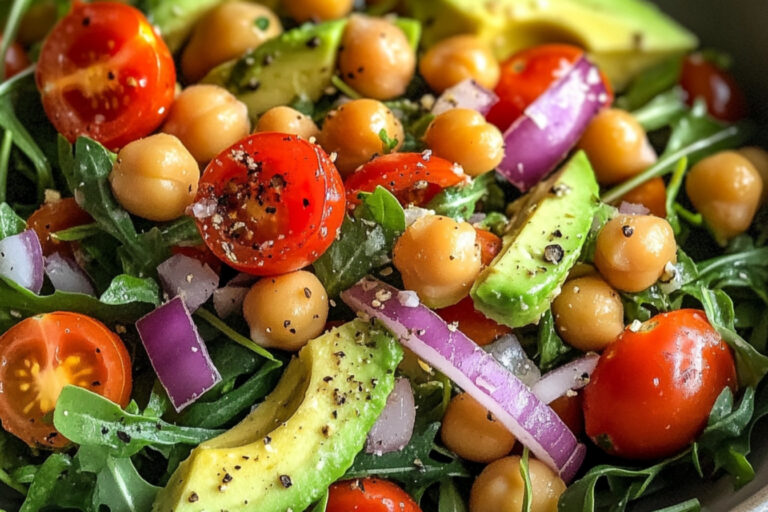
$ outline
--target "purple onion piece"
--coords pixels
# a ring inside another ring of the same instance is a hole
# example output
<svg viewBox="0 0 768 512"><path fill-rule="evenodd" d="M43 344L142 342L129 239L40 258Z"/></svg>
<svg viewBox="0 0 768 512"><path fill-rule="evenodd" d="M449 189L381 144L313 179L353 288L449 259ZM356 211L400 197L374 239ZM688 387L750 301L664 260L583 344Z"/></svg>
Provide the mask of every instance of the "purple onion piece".
<svg viewBox="0 0 768 512"><path fill-rule="evenodd" d="M207 265L194 258L181 254L176 254L157 266L158 275L163 289L169 297L180 296L183 300L192 313L208 300L217 288L219 281L219 276Z"/></svg>
<svg viewBox="0 0 768 512"><path fill-rule="evenodd" d="M9 236L0 240L0 275L13 281L36 294L40 292L44 279L44 261L41 244L37 235L34 230L27 230L16 235Z"/></svg>
<svg viewBox="0 0 768 512"><path fill-rule="evenodd" d="M512 373L525 384L530 387L541 379L541 371L536 365L528 356L517 338L514 334L506 334L489 344L483 347L485 351L489 353L505 368Z"/></svg>
<svg viewBox="0 0 768 512"><path fill-rule="evenodd" d="M556 81L526 109L524 113L504 132L505 156L497 169L505 178L522 191L526 191L540 181L562 161L578 140L595 114L608 103L608 95L598 69L583 56L560 78Z"/></svg>
<svg viewBox="0 0 768 512"><path fill-rule="evenodd" d="M396 299L398 290L380 281L365 278L341 294L341 299L354 310L379 320L399 338L400 342L428 364L442 372L487 409L539 459L553 469L567 482L573 478L583 461L586 450L552 409L533 395L527 386L497 362L494 358L456 329L450 327L435 313L424 305L405 307Z"/></svg>
<svg viewBox="0 0 768 512"><path fill-rule="evenodd" d="M589 378L594 370L599 359L599 355L594 353L590 353L586 355L547 373L537 382L531 388L532 393L543 402L548 404L571 391L579 389L585 386L589 382Z"/></svg>
<svg viewBox="0 0 768 512"><path fill-rule="evenodd" d="M244 299L250 288L243 286L232 286L228 285L224 287L216 289L213 294L213 303L214 309L219 317L224 319L241 310Z"/></svg>
<svg viewBox="0 0 768 512"><path fill-rule="evenodd" d="M407 378L399 378L396 382L393 390L390 394L384 409L369 433L366 444L365 452L379 455L390 452L402 450L409 442L413 433L416 413L414 397L410 382Z"/></svg>
<svg viewBox="0 0 768 512"><path fill-rule="evenodd" d="M176 297L143 317L136 322L136 327L151 363L177 412L182 410L219 382L221 378L210 357L187 307L180 297Z"/></svg>
<svg viewBox="0 0 768 512"><path fill-rule="evenodd" d="M498 96L492 91L485 88L472 79L467 79L445 90L436 101L430 113L436 116L442 113L455 108L463 108L475 110L485 116L490 110L499 100Z"/></svg>
<svg viewBox="0 0 768 512"><path fill-rule="evenodd" d="M45 258L45 273L52 284L57 291L86 294L87 295L95 296L96 292L88 276L80 266L71 258L63 256L58 252L46 257Z"/></svg>

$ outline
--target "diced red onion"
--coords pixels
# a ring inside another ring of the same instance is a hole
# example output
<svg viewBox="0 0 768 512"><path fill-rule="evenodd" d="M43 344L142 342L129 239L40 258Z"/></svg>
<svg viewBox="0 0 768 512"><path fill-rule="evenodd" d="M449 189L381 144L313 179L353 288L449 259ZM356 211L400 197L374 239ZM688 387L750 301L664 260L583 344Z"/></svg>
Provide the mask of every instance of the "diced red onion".
<svg viewBox="0 0 768 512"><path fill-rule="evenodd" d="M95 296L96 292L88 276L78 264L71 258L62 256L59 252L45 257L45 272L55 289L62 292L79 293Z"/></svg>
<svg viewBox="0 0 768 512"><path fill-rule="evenodd" d="M539 459L553 469L567 482L573 478L584 459L586 448L581 444L553 410L533 395L527 386L457 329L449 327L436 313L423 305L413 308L404 307L395 297L398 290L382 282L366 278L341 294L341 298L353 309L367 316L376 318L398 337L401 343L412 351L421 359L447 376L484 406ZM382 290L391 294L391 299L384 301L377 299Z"/></svg>
<svg viewBox="0 0 768 512"><path fill-rule="evenodd" d="M21 233L3 238L0 242L0 275L9 279L37 294L42 288L44 277L44 260L41 245L37 234L32 230L27 230Z"/></svg>
<svg viewBox="0 0 768 512"><path fill-rule="evenodd" d="M489 353L504 367L529 387L538 382L541 377L541 372L534 362L529 358L516 336L512 334L506 334L483 348Z"/></svg>
<svg viewBox="0 0 768 512"><path fill-rule="evenodd" d="M589 378L596 366L600 355L593 353L587 355L555 369L546 374L536 383L532 386L531 390L538 399L547 404L564 395L569 391L579 389L583 387L589 382Z"/></svg>
<svg viewBox="0 0 768 512"><path fill-rule="evenodd" d="M171 297L180 296L183 300L192 313L208 300L217 288L219 281L219 276L209 266L194 258L181 254L176 254L157 266L158 276L164 291Z"/></svg>
<svg viewBox="0 0 768 512"><path fill-rule="evenodd" d="M608 95L598 69L583 56L529 106L525 111L504 133L505 156L497 170L520 190L525 191L540 181L561 162L578 140L592 118L608 101Z"/></svg>
<svg viewBox="0 0 768 512"><path fill-rule="evenodd" d="M622 201L619 208L619 213L623 214L632 215L646 215L650 213L650 210L642 204L630 203L631 202Z"/></svg>
<svg viewBox="0 0 768 512"><path fill-rule="evenodd" d="M455 108L463 108L475 110L485 116L488 112L499 100L498 96L492 91L485 88L472 79L467 79L445 90L437 100L432 108L431 113L436 116L442 113Z"/></svg>
<svg viewBox="0 0 768 512"><path fill-rule="evenodd" d="M249 287L258 280L258 277L253 275L240 272L228 282L226 286L232 286Z"/></svg>
<svg viewBox="0 0 768 512"><path fill-rule="evenodd" d="M243 286L228 286L216 289L213 294L213 305L218 317L224 319L241 310L244 299L250 288Z"/></svg>
<svg viewBox="0 0 768 512"><path fill-rule="evenodd" d="M408 443L412 437L416 414L414 397L410 382L407 378L399 378L396 382L393 390L390 394L384 409L369 433L366 444L366 452L379 455L390 452L402 450Z"/></svg>
<svg viewBox="0 0 768 512"><path fill-rule="evenodd" d="M176 297L138 320L136 327L151 363L177 412L182 410L219 382L221 378L208 353L207 349L185 304L180 297Z"/></svg>

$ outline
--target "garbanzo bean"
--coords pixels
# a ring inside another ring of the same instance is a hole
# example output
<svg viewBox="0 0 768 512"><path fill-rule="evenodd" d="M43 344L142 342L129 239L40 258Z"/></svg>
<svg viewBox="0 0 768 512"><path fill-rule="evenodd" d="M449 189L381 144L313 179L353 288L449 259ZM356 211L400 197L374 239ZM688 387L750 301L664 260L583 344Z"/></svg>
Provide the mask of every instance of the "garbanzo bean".
<svg viewBox="0 0 768 512"><path fill-rule="evenodd" d="M349 20L345 29L339 53L339 71L344 81L363 96L381 100L391 99L400 96L404 93L415 72L416 60L415 52L401 29L386 19L358 15L354 15Z"/></svg>
<svg viewBox="0 0 768 512"><path fill-rule="evenodd" d="M522 509L525 485L520 470L520 456L510 456L496 461L488 465L476 479L472 487L470 497L470 512L518 512ZM531 512L557 512L559 496L566 490L565 484L554 472L541 462L529 457L529 473L532 487L530 508Z"/></svg>
<svg viewBox="0 0 768 512"><path fill-rule="evenodd" d="M426 305L433 308L442 308L456 303L467 295L482 266L481 253L475 229L468 222L459 222L447 217L431 215L419 219L406 229L405 233L399 238L394 248L393 263L400 272L406 289L414 290Z"/></svg>
<svg viewBox="0 0 768 512"><path fill-rule="evenodd" d="M759 205L763 190L763 184L759 173L747 158L734 151L723 151L704 159L693 166L688 173L685 184L686 192L693 205L701 214L718 241L722 243L744 232L749 228Z"/></svg>
<svg viewBox="0 0 768 512"><path fill-rule="evenodd" d="M312 21L321 21L341 18L347 15L352 9L354 4L354 0L283 0L282 4L287 13L295 20L299 22Z"/></svg>
<svg viewBox="0 0 768 512"><path fill-rule="evenodd" d="M161 133L131 142L120 150L109 177L112 190L118 202L129 212L140 217L159 222L173 220L183 215L186 207L193 202L197 189L200 174L198 163L176 136Z"/></svg>
<svg viewBox="0 0 768 512"><path fill-rule="evenodd" d="M753 146L739 149L737 152L749 160L760 175L763 183L763 187L761 199L761 203L768 201L768 152L762 148Z"/></svg>
<svg viewBox="0 0 768 512"><path fill-rule="evenodd" d="M241 1L228 1L211 10L196 25L191 37L182 54L181 65L183 76L190 82L196 82L203 78L212 68L224 62L241 56L248 50L257 47L267 40L279 35L282 31L282 26L278 17L268 8L260 4Z"/></svg>
<svg viewBox="0 0 768 512"><path fill-rule="evenodd" d="M556 328L559 335L569 344L582 351L601 351L614 341L624 328L623 315L623 305L619 296L604 280L597 276L586 276L567 281L563 286L561 294L553 301L552 308Z"/></svg>
<svg viewBox="0 0 768 512"><path fill-rule="evenodd" d="M454 397L449 404L442 421L441 437L445 445L451 450L463 458L471 461L487 463L500 458L508 454L515 444L515 437L480 404L465 392Z"/></svg>
<svg viewBox="0 0 768 512"><path fill-rule="evenodd" d="M398 140L395 150L401 146L404 139L404 133L402 125L392 112L381 102L371 99L360 99L349 102L330 112L325 119L318 139L320 144L328 153L335 152L337 156L335 163L342 176L348 175L360 165L368 161L374 156L385 152L385 147L380 134L381 130L385 131L389 139Z"/></svg>
<svg viewBox="0 0 768 512"><path fill-rule="evenodd" d="M608 221L597 236L594 262L601 275L614 288L628 292L639 292L653 285L663 273L667 264L676 260L677 247L672 228L666 220L652 215L620 215Z"/></svg>
<svg viewBox="0 0 768 512"><path fill-rule="evenodd" d="M250 124L247 107L224 88L213 85L197 85L186 88L177 98L161 131L177 136L199 162L207 163L225 149L250 133Z"/></svg>
<svg viewBox="0 0 768 512"><path fill-rule="evenodd" d="M474 177L492 170L501 162L504 156L504 144L503 137L498 128L487 122L479 112L470 109L456 108L447 111L437 116L428 127L424 139L435 155L461 165L466 173Z"/></svg>
<svg viewBox="0 0 768 512"><path fill-rule="evenodd" d="M608 185L620 183L646 169L656 161L656 155L648 140L644 129L630 113L620 109L604 109L591 120L577 146L586 151L599 183L603 185Z"/></svg>
<svg viewBox="0 0 768 512"><path fill-rule="evenodd" d="M258 120L255 132L278 132L296 135L307 140L311 138L319 136L319 129L315 123L311 118L296 110L287 106L277 106L266 111Z"/></svg>
<svg viewBox="0 0 768 512"><path fill-rule="evenodd" d="M666 208L666 186L662 177L655 177L634 188L625 194L617 203L626 202L643 205L654 215L665 218L667 213Z"/></svg>
<svg viewBox="0 0 768 512"><path fill-rule="evenodd" d="M433 90L440 93L452 86L466 79L472 79L481 85L489 89L494 89L500 78L500 66L490 47L478 37L473 35L459 35L442 40L430 48L423 56L419 64L421 74Z"/></svg>
<svg viewBox="0 0 768 512"><path fill-rule="evenodd" d="M315 275L306 271L297 271L278 276L263 278L252 286L243 302L243 314L250 328L250 338L261 346L290 351L297 351L308 341L321 333L326 322L328 313L328 300L326 290Z"/></svg>

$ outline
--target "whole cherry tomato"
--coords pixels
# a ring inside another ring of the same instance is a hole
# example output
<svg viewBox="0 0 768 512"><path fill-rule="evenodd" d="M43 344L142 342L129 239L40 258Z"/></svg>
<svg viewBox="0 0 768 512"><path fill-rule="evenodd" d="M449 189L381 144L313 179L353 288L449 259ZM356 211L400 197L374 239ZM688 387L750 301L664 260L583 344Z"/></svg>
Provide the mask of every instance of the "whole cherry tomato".
<svg viewBox="0 0 768 512"><path fill-rule="evenodd" d="M4 70L5 78L9 78L22 71L30 65L30 62L22 46L18 42L14 42L9 46L5 57ZM2 41L2 35L0 35L0 41Z"/></svg>
<svg viewBox="0 0 768 512"><path fill-rule="evenodd" d="M27 220L27 227L34 230L40 240L44 256L57 252L67 256L72 256L72 244L53 239L51 234L69 228L93 222L92 216L80 208L74 198L65 198L58 201L42 204Z"/></svg>
<svg viewBox="0 0 768 512"><path fill-rule="evenodd" d="M133 7L116 2L96 2L88 4L77 1L71 12L58 22L43 44L37 66L36 79L46 114L58 131L72 142L80 135L86 135L115 150L129 142L149 134L158 127L166 115L174 98L176 74L171 53L141 12Z"/></svg>
<svg viewBox="0 0 768 512"><path fill-rule="evenodd" d="M686 57L683 62L680 83L686 94L688 103L692 104L695 99L700 97L704 99L707 105L708 112L714 117L723 121L734 122L746 117L748 109L745 96L732 75L712 62L708 60L700 53L695 53Z"/></svg>
<svg viewBox="0 0 768 512"><path fill-rule="evenodd" d="M329 499L325 512L421 512L420 508L412 498L398 486L388 481L374 478L365 478L338 482L332 485L329 490Z"/></svg>
<svg viewBox="0 0 768 512"><path fill-rule="evenodd" d="M249 136L227 149L209 163L201 178L193 211L198 208L209 211L207 215L197 215L198 230L209 249L223 262L241 271L257 275L276 275L300 269L314 262L333 242L344 218L345 210L344 187L338 171L322 148L296 136L277 133L258 133Z"/></svg>
<svg viewBox="0 0 768 512"><path fill-rule="evenodd" d="M650 459L672 455L689 445L705 426L715 400L725 387L736 388L736 376L734 362L730 349L708 322L703 311L684 309L658 315L643 323L638 329L628 328L602 354L584 393L585 432L608 453L631 459Z"/></svg>
<svg viewBox="0 0 768 512"><path fill-rule="evenodd" d="M481 346L487 345L502 335L511 333L512 329L506 326L499 324L488 318L480 312L475 309L472 299L468 296L456 304L437 310L436 313L445 321L449 323L456 322L458 329L464 334L476 343Z"/></svg>

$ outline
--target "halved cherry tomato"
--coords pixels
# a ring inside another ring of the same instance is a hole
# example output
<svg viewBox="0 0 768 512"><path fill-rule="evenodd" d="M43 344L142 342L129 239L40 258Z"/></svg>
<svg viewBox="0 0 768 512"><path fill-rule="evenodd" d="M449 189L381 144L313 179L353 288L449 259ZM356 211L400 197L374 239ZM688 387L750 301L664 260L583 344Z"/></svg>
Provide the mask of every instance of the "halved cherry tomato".
<svg viewBox="0 0 768 512"><path fill-rule="evenodd" d="M489 265L500 251L503 244L502 239L488 230L475 228L477 235L476 239L481 249L481 260L483 265Z"/></svg>
<svg viewBox="0 0 768 512"><path fill-rule="evenodd" d="M579 59L584 55L584 50L578 47L564 44L545 44L523 50L515 54L501 64L501 76L495 90L499 99L486 116L487 120L503 131L511 125L523 112ZM602 77L608 91L609 97L605 104L610 105L613 98L613 92L607 77Z"/></svg>
<svg viewBox="0 0 768 512"><path fill-rule="evenodd" d="M68 440L58 433L45 416L54 410L59 394L65 385L76 385L97 393L125 407L130 398L132 384L131 363L127 350L120 338L99 321L81 314L66 312L55 312L24 319L0 336L0 381L2 388L0 395L0 418L3 428L32 446L59 448L68 444Z"/></svg>
<svg viewBox="0 0 768 512"><path fill-rule="evenodd" d="M421 512L420 508L412 498L398 486L388 481L374 478L365 478L338 482L332 485L329 490L329 497L326 512Z"/></svg>
<svg viewBox="0 0 768 512"><path fill-rule="evenodd" d="M499 324L488 318L480 312L475 309L472 299L468 296L463 299L458 303L448 307L437 310L436 313L445 321L449 323L456 322L458 329L476 343L481 346L487 345L502 335L511 333L513 331L509 327Z"/></svg>
<svg viewBox="0 0 768 512"><path fill-rule="evenodd" d="M733 76L728 72L707 59L701 53L695 53L686 57L683 62L680 83L686 94L688 103L692 104L695 99L701 97L706 101L708 112L715 118L729 122L734 122L746 117L748 110L746 98Z"/></svg>
<svg viewBox="0 0 768 512"><path fill-rule="evenodd" d="M654 215L658 217L665 218L667 213L666 210L666 187L664 181L661 177L656 177L636 187L625 194L618 202L625 201L631 203L640 204L646 207Z"/></svg>
<svg viewBox="0 0 768 512"><path fill-rule="evenodd" d="M9 47L5 57L4 70L5 78L9 78L27 68L31 64L22 46L18 42L14 42ZM0 42L2 39L2 35L0 35Z"/></svg>
<svg viewBox="0 0 768 512"><path fill-rule="evenodd" d="M37 66L36 79L46 114L59 132L72 142L80 135L87 135L113 150L152 132L164 119L174 98L176 74L171 53L141 12L133 7L115 2L96 2L88 4L76 2L71 12L56 25L43 44Z"/></svg>
<svg viewBox="0 0 768 512"><path fill-rule="evenodd" d="M49 255L58 252L66 256L72 256L72 244L56 240L51 237L52 233L73 227L93 222L92 217L78 206L74 198L65 198L58 201L42 204L27 220L27 227L34 230L39 237L44 255Z"/></svg>
<svg viewBox="0 0 768 512"><path fill-rule="evenodd" d="M609 453L632 459L648 459L669 456L686 447L704 428L715 400L725 387L736 388L736 376L734 362L730 349L708 322L703 311L684 309L658 315L645 322L636 330L628 328L602 353L597 366L583 392L586 433L602 448Z"/></svg>
<svg viewBox="0 0 768 512"><path fill-rule="evenodd" d="M277 133L258 133L249 136L224 151L207 166L201 178L195 203L216 206L209 216L197 219L198 228L206 244L220 260L241 271L257 275L276 275L300 269L312 263L331 245L343 221L345 210L344 187L338 171L322 148L296 136Z"/></svg>
<svg viewBox="0 0 768 512"><path fill-rule="evenodd" d="M425 204L444 188L456 185L467 179L461 168L444 159L425 153L393 153L377 157L365 164L346 179L347 201L348 206L353 207L361 202L357 197L360 192L372 192L380 185L393 193L403 205L411 204L420 206Z"/></svg>

